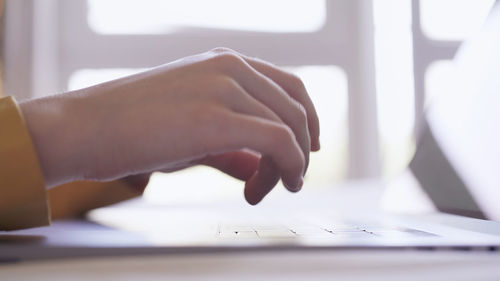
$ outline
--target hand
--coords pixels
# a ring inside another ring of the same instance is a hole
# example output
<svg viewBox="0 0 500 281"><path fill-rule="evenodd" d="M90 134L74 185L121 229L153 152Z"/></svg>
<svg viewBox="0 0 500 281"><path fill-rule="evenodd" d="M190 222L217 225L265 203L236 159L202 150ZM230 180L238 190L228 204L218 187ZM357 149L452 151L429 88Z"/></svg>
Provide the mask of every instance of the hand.
<svg viewBox="0 0 500 281"><path fill-rule="evenodd" d="M319 150L319 122L313 105L300 79L264 61L248 57L224 48L217 48L209 52L185 58L138 74L68 93L25 102L20 105L34 142L48 187L75 180L110 180L126 176L158 170L173 171L197 164L209 165L235 177L246 181L245 197L250 204L256 204L272 189L281 178L289 191L297 191L301 188L311 150Z"/></svg>

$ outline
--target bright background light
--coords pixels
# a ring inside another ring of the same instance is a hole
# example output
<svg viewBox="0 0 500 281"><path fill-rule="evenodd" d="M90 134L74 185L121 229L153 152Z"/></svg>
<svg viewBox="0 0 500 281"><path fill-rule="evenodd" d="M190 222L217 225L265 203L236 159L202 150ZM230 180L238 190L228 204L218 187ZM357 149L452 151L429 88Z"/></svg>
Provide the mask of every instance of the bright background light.
<svg viewBox="0 0 500 281"><path fill-rule="evenodd" d="M305 32L318 30L325 23L325 0L275 0L271 1L265 0L240 1L226 0L184 0L180 1L174 0L89 0L89 10L88 19L90 27L96 32L106 34L155 34L172 32L184 27L209 28L273 32Z"/></svg>
<svg viewBox="0 0 500 281"><path fill-rule="evenodd" d="M438 40L463 40L467 38L480 28L489 12L495 0L421 0L421 19L422 31L430 38Z"/></svg>
<svg viewBox="0 0 500 281"><path fill-rule="evenodd" d="M412 17L411 0L374 0L375 52L378 121L383 177L390 177L401 172L410 160L415 150L415 142L413 133L415 120L415 98L413 66ZM424 34L434 40L464 40L480 28L495 0L421 0L421 23ZM430 65L425 76L425 101L426 107L433 98L445 89L453 69L453 64L448 61L437 61Z"/></svg>
<svg viewBox="0 0 500 281"><path fill-rule="evenodd" d="M413 75L413 57L411 23L411 0L394 1L390 0L375 0L374 5L375 49L376 83L379 137L382 165L382 175L388 177L398 172L405 167L411 157L414 150L413 132L415 111L415 99Z"/></svg>

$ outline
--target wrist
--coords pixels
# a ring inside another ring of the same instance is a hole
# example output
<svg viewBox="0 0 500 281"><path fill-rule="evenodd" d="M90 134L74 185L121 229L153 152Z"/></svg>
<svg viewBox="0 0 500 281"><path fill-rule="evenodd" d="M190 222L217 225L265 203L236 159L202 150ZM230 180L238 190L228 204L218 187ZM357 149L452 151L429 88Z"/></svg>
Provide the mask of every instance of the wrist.
<svg viewBox="0 0 500 281"><path fill-rule="evenodd" d="M85 135L87 130L78 117L85 115L81 115L71 107L71 99L69 94L66 94L31 100L20 103L20 107L35 148L47 188L50 188L71 181L83 179L83 170L80 168L86 165L83 162L85 158L82 150L85 146L81 143L86 141Z"/></svg>

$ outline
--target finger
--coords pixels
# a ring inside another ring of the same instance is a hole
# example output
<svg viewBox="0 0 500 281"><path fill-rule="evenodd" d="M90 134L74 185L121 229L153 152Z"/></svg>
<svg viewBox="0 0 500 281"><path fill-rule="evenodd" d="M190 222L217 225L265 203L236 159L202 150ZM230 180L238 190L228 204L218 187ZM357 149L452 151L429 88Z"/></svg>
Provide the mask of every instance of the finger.
<svg viewBox="0 0 500 281"><path fill-rule="evenodd" d="M250 75L245 75L246 79L242 77L239 80L243 87L245 89L253 96L268 107L280 117L286 125L287 125L292 129L304 155L306 163L306 168L304 172L306 171L309 163L310 143L311 142L307 123L307 116L302 105L288 96L281 87L268 78L249 67L247 71L253 72L254 76Z"/></svg>
<svg viewBox="0 0 500 281"><path fill-rule="evenodd" d="M218 94L219 96L218 101L226 106L236 112L255 116L286 125L280 117L268 107L247 92L240 84L230 77L223 75L216 78L212 78L212 80L218 80Z"/></svg>
<svg viewBox="0 0 500 281"><path fill-rule="evenodd" d="M207 126L216 126L210 130L216 132L209 134L205 137L204 145L209 152L219 152L239 150L246 148L259 153L264 156L269 156L276 164L279 170L284 184L294 190L303 180L303 173L305 169L305 158L297 141L294 134L289 127L283 125L269 120L253 116L237 113L223 107L216 112L211 112L212 118L218 118L213 122L207 123Z"/></svg>
<svg viewBox="0 0 500 281"><path fill-rule="evenodd" d="M254 205L258 204L273 188L278 182L280 178L279 170L278 168L271 158L267 156L263 156L259 162L258 169L246 183L245 185L244 194L246 200L249 204Z"/></svg>
<svg viewBox="0 0 500 281"><path fill-rule="evenodd" d="M283 121L273 111L250 95L235 81L229 77L225 76L218 79L223 79L223 81L218 82L227 85L224 87L229 97L221 100L226 106L236 112L259 117L285 125ZM254 204L258 203L276 184L280 177L279 171L266 170L257 173L252 179L250 184L247 182L246 186L250 187L250 194L264 194ZM219 155L222 157L210 157L205 161L212 162L212 164L218 165L217 169L222 170L219 168L227 168L228 158L223 155ZM260 160L265 162L259 165L258 157L255 163L255 170L248 177L244 178L245 181L253 175L257 167L264 169L270 169L277 166L274 164L265 163L270 161L269 157L264 157ZM257 189L267 190L267 192L262 192L254 193ZM234 92L239 92L238 98L234 99ZM255 201L257 197L255 196L251 198ZM308 158L306 156L306 170ZM222 171L228 173L235 171ZM252 205L251 201L248 201L248 197L246 197L248 202ZM307 150L308 146L305 147L301 148ZM243 155L234 155L238 157ZM247 155L251 157L256 155ZM255 159L247 159L251 161ZM275 182L274 178L278 178ZM230 163L233 164L240 164L238 163ZM208 165L214 166L209 163Z"/></svg>
<svg viewBox="0 0 500 281"><path fill-rule="evenodd" d="M311 150L316 151L320 149L319 135L320 133L319 120L317 113L313 104L302 81L298 77L262 60L255 58L251 58L245 55L239 54L248 63L259 72L271 79L280 86L294 99L304 106L307 113L308 129L309 127L311 138Z"/></svg>
<svg viewBox="0 0 500 281"><path fill-rule="evenodd" d="M255 153L244 150L240 150L214 155L209 155L198 161L197 164L207 165L238 179L246 181L244 192L245 199L249 204L254 205L258 204L273 188L278 182L280 178L279 170L270 157L265 156L261 157Z"/></svg>
<svg viewBox="0 0 500 281"><path fill-rule="evenodd" d="M235 79L240 86L249 94L273 111L292 129L303 152L306 160L306 169L308 164L310 148L310 137L307 122L307 115L303 106L288 95L280 86L270 79L254 69L240 58L232 54L222 57L224 61L220 61L219 64L223 72Z"/></svg>
<svg viewBox="0 0 500 281"><path fill-rule="evenodd" d="M207 156L199 161L199 164L206 165L217 169L231 176L241 180L246 181L250 179L256 172L259 166L260 156L254 153L243 150L228 152L216 155L211 155Z"/></svg>

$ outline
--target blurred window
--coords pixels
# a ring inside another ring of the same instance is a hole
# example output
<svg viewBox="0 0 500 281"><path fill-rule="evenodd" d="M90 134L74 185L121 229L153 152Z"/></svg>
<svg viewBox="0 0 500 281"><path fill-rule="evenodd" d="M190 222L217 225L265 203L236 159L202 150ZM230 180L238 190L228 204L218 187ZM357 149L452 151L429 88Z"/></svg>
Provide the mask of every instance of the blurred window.
<svg viewBox="0 0 500 281"><path fill-rule="evenodd" d="M415 110L415 99L413 73L413 60L411 18L411 0L394 1L390 0L374 0L375 54L377 101L380 152L381 156L382 175L388 177L393 175L405 168L414 151L414 138L413 134Z"/></svg>
<svg viewBox="0 0 500 281"><path fill-rule="evenodd" d="M480 28L496 0L420 0L421 18L421 28L425 35L435 40L444 40L457 41L464 40Z"/></svg>
<svg viewBox="0 0 500 281"><path fill-rule="evenodd" d="M325 7L325 0L255 0L249 1L215 0L210 1L198 0L167 1L163 0L88 0L89 9L88 18L89 26L96 32L104 34L158 34L179 31L186 27L272 32L306 32L315 31L321 28L325 21L326 16Z"/></svg>
<svg viewBox="0 0 500 281"><path fill-rule="evenodd" d="M453 62L448 60L439 60L432 63L429 67L426 73L425 80L425 89L426 93L425 100L425 108L431 105L434 98L450 88L448 84L453 82L452 78L455 70Z"/></svg>

